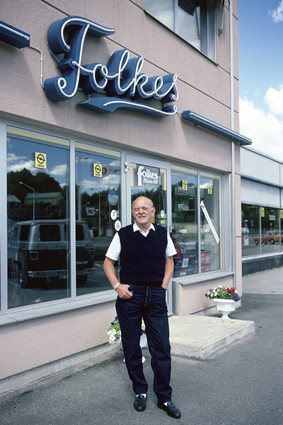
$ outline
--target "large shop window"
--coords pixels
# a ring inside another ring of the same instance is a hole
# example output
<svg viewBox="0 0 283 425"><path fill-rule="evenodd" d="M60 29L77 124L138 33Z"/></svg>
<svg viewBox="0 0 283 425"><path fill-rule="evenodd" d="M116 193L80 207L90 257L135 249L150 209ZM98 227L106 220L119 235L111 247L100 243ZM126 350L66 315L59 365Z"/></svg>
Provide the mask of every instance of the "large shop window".
<svg viewBox="0 0 283 425"><path fill-rule="evenodd" d="M203 53L214 61L215 57L216 9L216 0L144 0L145 10L147 12L160 22Z"/></svg>
<svg viewBox="0 0 283 425"><path fill-rule="evenodd" d="M68 194L69 178L69 147L67 141L59 143L50 137L47 142L17 132L8 135L7 156L7 244L8 278L8 308L15 307L68 297L70 295L69 264L70 241L66 226L69 220L69 198Z"/></svg>
<svg viewBox="0 0 283 425"><path fill-rule="evenodd" d="M121 214L120 203L121 167L120 154L104 149L96 150L86 146L76 148L76 218L88 228L91 239L91 244L90 248L82 245L80 241L80 233L76 235L78 248L77 249L77 294L81 295L110 289L108 281L104 273L102 264L104 260L106 252L115 232L120 226ZM82 273L86 259L92 269L90 273Z"/></svg>
<svg viewBox="0 0 283 425"><path fill-rule="evenodd" d="M103 272L102 265L106 250L115 231L120 215L120 154L78 143L73 149L74 155L70 155L71 150L70 141L37 134L11 130L7 137L7 264L8 276L7 307L11 308L40 303L109 290L109 285ZM74 244L72 244L72 229L74 229Z"/></svg>
<svg viewBox="0 0 283 425"><path fill-rule="evenodd" d="M200 200L202 207L201 209L200 222L201 258L201 272L214 271L220 269L221 266L220 261L220 250L221 246L220 239L221 238L220 231L220 183L219 178L207 175L200 175Z"/></svg>
<svg viewBox="0 0 283 425"><path fill-rule="evenodd" d="M202 175L195 172L190 172L180 167L173 167L172 172L172 236L177 252L175 259L175 266L174 277L190 275L208 272L220 269L220 248L221 244L220 235L220 182L218 177Z"/></svg>
<svg viewBox="0 0 283 425"><path fill-rule="evenodd" d="M276 208L255 205L247 204L242 204L242 252L244 257L268 253L281 252L283 251L283 210Z"/></svg>

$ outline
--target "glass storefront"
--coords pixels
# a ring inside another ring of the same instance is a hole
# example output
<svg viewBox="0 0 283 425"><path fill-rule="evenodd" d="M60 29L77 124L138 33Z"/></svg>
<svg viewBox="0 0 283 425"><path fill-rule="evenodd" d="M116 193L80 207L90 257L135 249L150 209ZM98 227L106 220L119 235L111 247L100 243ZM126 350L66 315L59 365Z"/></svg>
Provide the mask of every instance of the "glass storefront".
<svg viewBox="0 0 283 425"><path fill-rule="evenodd" d="M128 168L125 172L126 178L122 181L121 164L121 152L85 143L9 127L7 138L7 267L8 282L7 297L7 309L58 300L74 299L78 296L90 295L112 290L103 271L104 257L114 234L126 222L131 220L130 206L132 199L139 195L145 195L152 199L156 208L154 223L170 228L172 217L172 236L176 249L174 277L196 275L221 269L222 242L220 232L220 177L210 174L143 157L127 154L125 163ZM274 235L278 233L279 212L265 209L265 219L262 229L266 229ZM255 222L246 219L249 230ZM126 211L122 212L122 205L127 205ZM124 204L120 197L124 192Z"/></svg>
<svg viewBox="0 0 283 425"><path fill-rule="evenodd" d="M120 203L120 181L121 177L120 154L103 149L91 148L81 144L76 144L74 166L76 176L74 197L76 222L75 227L75 254L72 260L71 247L71 212L70 170L72 165L70 161L70 141L30 133L11 131L7 138L7 258L8 280L8 308L61 299L103 291L110 289L102 267L105 253L114 234L116 223L121 218ZM74 260L76 275L74 280L76 285L72 289L71 268Z"/></svg>
<svg viewBox="0 0 283 425"><path fill-rule="evenodd" d="M66 225L69 220L69 197L68 193L69 179L69 146L67 141L51 139L42 140L15 133L8 135L7 153L7 234L8 282L8 308L64 298L70 296L69 262L70 240Z"/></svg>
<svg viewBox="0 0 283 425"><path fill-rule="evenodd" d="M103 263L107 249L112 239L121 219L120 195L121 177L121 166L120 155L107 150L100 150L88 147L76 149L76 218L87 226L91 238L92 246L87 255L85 247L80 246L79 234L76 235L77 243L77 274L76 278L77 286L77 295L81 295L110 289L108 281L103 271ZM82 273L80 267L84 268L84 263L87 257L92 268L90 273Z"/></svg>
<svg viewBox="0 0 283 425"><path fill-rule="evenodd" d="M276 208L255 205L247 204L242 204L242 251L243 257L269 253L279 252L283 251L283 210Z"/></svg>
<svg viewBox="0 0 283 425"><path fill-rule="evenodd" d="M221 266L221 257L220 250L221 246L220 229L220 181L218 177L194 172L177 167L172 167L172 236L177 252L174 275L176 277L196 274L219 270Z"/></svg>
<svg viewBox="0 0 283 425"><path fill-rule="evenodd" d="M197 201L197 175L192 173L186 172L181 169L175 168L172 172L172 238L176 248L177 252L175 259L175 267L174 276L176 277L198 273L198 224Z"/></svg>
<svg viewBox="0 0 283 425"><path fill-rule="evenodd" d="M220 249L221 245L220 240L220 186L219 178L217 177L206 175L200 175L200 200L202 208L201 209L200 235L201 239L201 273L220 269Z"/></svg>

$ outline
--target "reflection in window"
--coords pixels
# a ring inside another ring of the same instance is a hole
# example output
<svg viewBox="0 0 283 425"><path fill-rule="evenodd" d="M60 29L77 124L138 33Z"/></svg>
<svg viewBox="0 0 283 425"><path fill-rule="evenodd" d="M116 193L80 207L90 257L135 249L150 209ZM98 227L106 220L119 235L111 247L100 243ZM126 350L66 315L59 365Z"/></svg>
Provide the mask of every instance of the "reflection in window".
<svg viewBox="0 0 283 425"><path fill-rule="evenodd" d="M39 225L39 241L48 241L60 241L60 227L57 225L51 225L46 224L42 225Z"/></svg>
<svg viewBox="0 0 283 425"><path fill-rule="evenodd" d="M275 208L254 205L246 204L242 204L242 250L243 256L262 254L272 252L279 252L283 250L282 215L282 210Z"/></svg>
<svg viewBox="0 0 283 425"><path fill-rule="evenodd" d="M131 162L131 203L139 196L145 196L151 199L155 208L155 214L152 220L153 224L158 224L165 227L167 226L167 199L166 195L167 181L167 173L166 169L152 166L145 164L138 164L134 162ZM133 216L131 221L134 222Z"/></svg>
<svg viewBox="0 0 283 425"><path fill-rule="evenodd" d="M174 277L193 274L198 273L198 237L197 214L197 179L196 175L192 175L176 171L172 173L172 217L173 227L171 236L176 248L177 254L174 260L175 264Z"/></svg>
<svg viewBox="0 0 283 425"><path fill-rule="evenodd" d="M221 243L220 230L220 179L214 176L198 175L192 172L190 173L181 168L174 167L172 171L172 219L173 227L172 236L177 252L175 259L175 265L174 276L176 277L208 272L220 269L220 247ZM198 204L198 200L202 203L202 209ZM197 221L200 216L200 223Z"/></svg>
<svg viewBox="0 0 283 425"><path fill-rule="evenodd" d="M114 234L119 225L121 219L120 200L120 180L121 168L119 155L107 150L103 153L92 150L78 150L76 152L76 216L81 226L77 226L76 234L77 246L77 295L82 295L102 291L109 290L109 283L103 271L102 265L105 257L106 252Z"/></svg>
<svg viewBox="0 0 283 425"><path fill-rule="evenodd" d="M214 59L215 53L215 34L216 20L215 16L216 12L216 0L145 0L144 3L146 11L160 22L203 53L212 59Z"/></svg>
<svg viewBox="0 0 283 425"><path fill-rule="evenodd" d="M220 268L220 245L219 241L220 237L220 208L219 183L219 179L215 177L205 176L200 176L200 201L204 204L205 210L201 209L200 235L201 243L201 272L205 272L217 270ZM206 215L204 212L206 210Z"/></svg>
<svg viewBox="0 0 283 425"><path fill-rule="evenodd" d="M68 147L62 144L58 145L50 138L50 143L42 143L40 139L30 138L26 135L21 136L10 134L8 137L7 156L7 204L8 226L7 230L8 242L8 304L9 308L58 299L68 297L70 284L69 277L69 238L64 237L62 226L69 218L68 213L68 162L69 158Z"/></svg>

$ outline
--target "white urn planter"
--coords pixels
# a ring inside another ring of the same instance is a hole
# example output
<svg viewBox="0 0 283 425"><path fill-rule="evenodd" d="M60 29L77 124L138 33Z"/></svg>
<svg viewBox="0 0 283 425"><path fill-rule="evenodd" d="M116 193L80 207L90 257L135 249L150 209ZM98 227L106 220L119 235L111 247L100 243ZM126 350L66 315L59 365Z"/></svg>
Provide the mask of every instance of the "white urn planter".
<svg viewBox="0 0 283 425"><path fill-rule="evenodd" d="M140 347L142 348L146 348L147 346L147 338L145 333L142 333L140 339Z"/></svg>
<svg viewBox="0 0 283 425"><path fill-rule="evenodd" d="M219 299L215 298L214 300L216 304L216 308L222 315L222 319L230 319L229 314L235 311L236 306L236 302L234 300L230 299Z"/></svg>

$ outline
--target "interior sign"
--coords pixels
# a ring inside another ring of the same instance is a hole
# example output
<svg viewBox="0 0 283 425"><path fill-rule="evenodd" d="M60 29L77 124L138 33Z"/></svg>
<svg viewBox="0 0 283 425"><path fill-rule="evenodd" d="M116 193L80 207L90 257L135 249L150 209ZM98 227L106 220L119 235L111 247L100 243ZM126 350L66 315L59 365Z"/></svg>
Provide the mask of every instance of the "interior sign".
<svg viewBox="0 0 283 425"><path fill-rule="evenodd" d="M177 100L178 96L176 84L177 74L168 74L164 76L149 76L142 72L144 58L140 56L130 57L130 52L126 49L114 51L106 65L101 63L94 58L91 64L83 64L83 55L86 36L103 37L114 34L114 29L106 27L82 17L72 16L57 21L50 25L47 36L49 47L56 62L61 75L49 78L44 81L44 86L46 94L51 100L57 102L72 99L80 88L88 98L79 104L84 107L99 112L112 112L122 108L141 112L160 117L169 116L175 114L177 109L173 102ZM160 102L157 108L145 103L151 100Z"/></svg>
<svg viewBox="0 0 283 425"><path fill-rule="evenodd" d="M160 173L158 168L154 168L146 167L142 165L138 165L137 168L137 186L141 187L145 184L149 184L158 185L160 178L159 180Z"/></svg>
<svg viewBox="0 0 283 425"><path fill-rule="evenodd" d="M187 191L188 187L188 181L184 179L182 181L182 189L183 191Z"/></svg>
<svg viewBox="0 0 283 425"><path fill-rule="evenodd" d="M94 163L93 166L93 173L94 177L102 177L103 171L103 169L102 164Z"/></svg>
<svg viewBox="0 0 283 425"><path fill-rule="evenodd" d="M37 168L46 169L47 165L46 157L46 153L35 152L35 168Z"/></svg>

